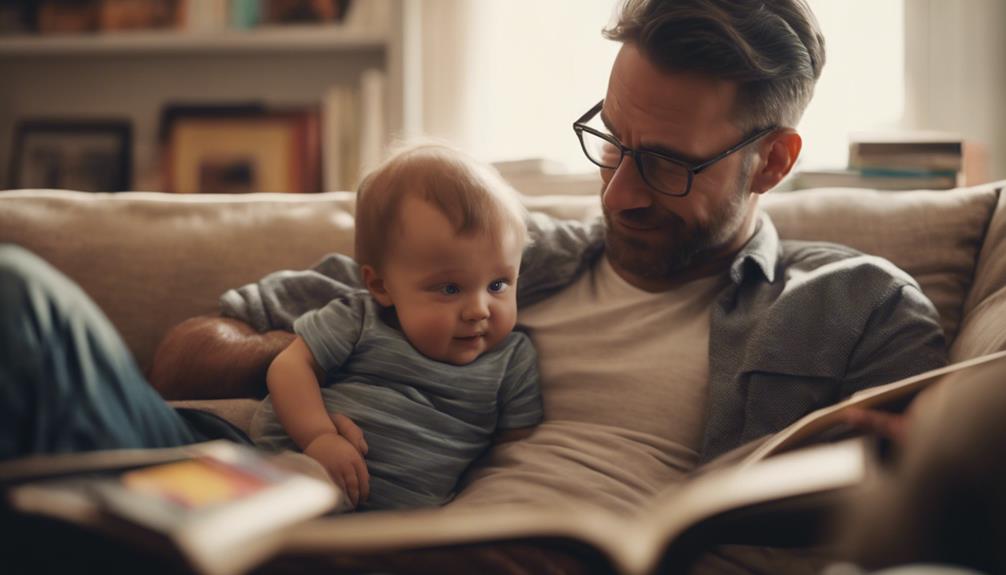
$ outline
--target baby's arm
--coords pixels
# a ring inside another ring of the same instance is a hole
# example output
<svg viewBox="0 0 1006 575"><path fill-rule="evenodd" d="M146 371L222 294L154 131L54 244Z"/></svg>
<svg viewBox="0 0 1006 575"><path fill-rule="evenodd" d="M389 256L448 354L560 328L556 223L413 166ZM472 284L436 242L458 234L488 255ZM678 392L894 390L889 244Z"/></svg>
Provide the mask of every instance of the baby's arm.
<svg viewBox="0 0 1006 575"><path fill-rule="evenodd" d="M501 386L499 401L501 411L497 429L493 436L493 443L497 444L520 440L530 436L543 416L542 401L540 393L537 365L537 355L528 337L523 334L515 334L517 340L514 344L514 350Z"/></svg>
<svg viewBox="0 0 1006 575"><path fill-rule="evenodd" d="M349 439L341 435L326 409L321 396L319 382L323 375L309 348L301 337L297 337L290 345L279 354L271 364L267 373L267 384L277 417L287 433L304 452L321 463L339 486L343 489L355 506L369 496L369 474L358 449Z"/></svg>

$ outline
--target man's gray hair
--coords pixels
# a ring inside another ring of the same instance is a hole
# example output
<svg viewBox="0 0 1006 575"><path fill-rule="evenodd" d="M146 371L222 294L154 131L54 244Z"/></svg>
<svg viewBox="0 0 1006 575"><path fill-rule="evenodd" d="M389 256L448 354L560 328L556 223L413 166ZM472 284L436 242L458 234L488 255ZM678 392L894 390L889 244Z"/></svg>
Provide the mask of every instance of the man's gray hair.
<svg viewBox="0 0 1006 575"><path fill-rule="evenodd" d="M745 132L772 125L796 127L811 97L825 61L824 39L814 15L804 0L626 0L620 8L618 21L603 32L607 38L636 45L658 67L667 71L696 72L739 83L739 90L732 121Z"/></svg>

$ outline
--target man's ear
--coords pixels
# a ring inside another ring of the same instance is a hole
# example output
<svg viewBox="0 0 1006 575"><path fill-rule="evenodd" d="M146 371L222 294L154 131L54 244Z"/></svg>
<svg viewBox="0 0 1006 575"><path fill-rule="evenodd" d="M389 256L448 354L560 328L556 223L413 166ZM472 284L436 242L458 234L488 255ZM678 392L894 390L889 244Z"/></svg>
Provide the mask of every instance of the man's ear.
<svg viewBox="0 0 1006 575"><path fill-rule="evenodd" d="M363 265L362 270L364 283L373 298L383 307L389 307L393 306L393 301L385 286L383 279L373 267L369 265Z"/></svg>
<svg viewBox="0 0 1006 575"><path fill-rule="evenodd" d="M802 138L796 131L790 128L782 128L768 136L763 144L764 148L763 157L758 169L752 179L751 192L759 194L765 193L777 185L791 170L795 164L802 148Z"/></svg>

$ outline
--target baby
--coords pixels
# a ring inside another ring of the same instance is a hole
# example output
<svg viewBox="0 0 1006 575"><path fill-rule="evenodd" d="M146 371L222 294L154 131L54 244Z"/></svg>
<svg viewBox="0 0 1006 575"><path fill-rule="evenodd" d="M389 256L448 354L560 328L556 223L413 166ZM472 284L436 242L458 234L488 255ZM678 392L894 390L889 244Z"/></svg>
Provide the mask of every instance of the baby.
<svg viewBox="0 0 1006 575"><path fill-rule="evenodd" d="M362 181L357 198L355 253L366 290L345 285L345 292L321 309L306 313L294 323L296 338L272 363L266 376L270 395L254 415L250 433L258 445L273 449L299 449L320 462L346 494L351 505L363 504L367 509L394 509L443 505L452 498L459 477L492 443L522 436L543 418L535 352L526 335L512 331L516 318L516 282L526 235L526 214L515 193L494 171L445 146L425 144L399 151ZM332 420L337 413L346 415L365 431L365 464L358 448L340 434ZM360 490L369 477L369 492Z"/></svg>

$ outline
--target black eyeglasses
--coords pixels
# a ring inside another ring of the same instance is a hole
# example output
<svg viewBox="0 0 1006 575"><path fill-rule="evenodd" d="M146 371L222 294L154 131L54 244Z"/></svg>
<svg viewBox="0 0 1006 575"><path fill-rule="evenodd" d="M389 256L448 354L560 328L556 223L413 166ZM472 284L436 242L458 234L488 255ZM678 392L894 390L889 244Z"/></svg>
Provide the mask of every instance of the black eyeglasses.
<svg viewBox="0 0 1006 575"><path fill-rule="evenodd" d="M599 113L605 100L601 100L573 124L573 128L588 159L593 163L603 169L614 170L618 168L626 155L632 156L643 181L654 190L662 194L678 197L686 196L690 191L694 176L718 162L778 128L773 126L758 130L747 136L738 143L710 159L696 164L660 152L628 148L611 135L586 125L590 121Z"/></svg>

